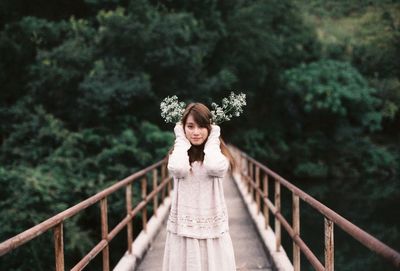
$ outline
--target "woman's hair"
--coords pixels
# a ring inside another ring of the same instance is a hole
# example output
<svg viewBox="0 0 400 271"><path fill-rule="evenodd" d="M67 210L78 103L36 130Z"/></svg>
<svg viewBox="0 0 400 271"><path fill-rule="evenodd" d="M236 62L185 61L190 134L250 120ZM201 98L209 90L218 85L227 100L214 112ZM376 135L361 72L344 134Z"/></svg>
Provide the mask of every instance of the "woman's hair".
<svg viewBox="0 0 400 271"><path fill-rule="evenodd" d="M184 129L185 128L186 122L189 115L191 115L196 123L201 127L207 128L209 136L211 129L211 123L212 115L210 111L204 104L200 103L191 103L187 105L187 106L184 112L181 121ZM198 146L192 145L188 152L189 158L190 163L197 161L204 161L204 146L206 141L205 139L204 143ZM222 138L220 136L220 145L221 151L228 159L230 163L230 169L233 170L235 166L235 162L233 157ZM173 146L172 148L168 154L171 154L173 150Z"/></svg>

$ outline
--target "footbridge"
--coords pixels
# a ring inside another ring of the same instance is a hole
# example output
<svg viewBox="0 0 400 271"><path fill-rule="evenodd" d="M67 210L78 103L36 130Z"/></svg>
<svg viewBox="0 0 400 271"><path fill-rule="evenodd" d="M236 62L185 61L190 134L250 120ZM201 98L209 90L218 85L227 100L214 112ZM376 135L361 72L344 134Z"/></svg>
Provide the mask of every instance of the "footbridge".
<svg viewBox="0 0 400 271"><path fill-rule="evenodd" d="M229 146L238 166L236 170L224 178L224 191L228 210L230 233L234 247L237 270L291 270L300 271L301 254L315 270L334 271L335 247L334 229L339 226L347 235L387 261L396 268L400 268L400 253L352 223L277 174L267 167L234 146ZM23 232L0 243L0 261L8 254L48 231L53 235L53 244L43 244L54 247L54 262L48 270L62 271L66 269L64 246L64 224L72 217L90 206L98 205L100 211L101 237L92 249L74 263L68 263L72 270L91 270L88 264L97 257L101 257L103 271L115 270L119 271L138 270L161 271L166 233L166 221L171 203L172 177L168 175L165 159L133 174L74 206L69 208ZM324 261L320 260L304 240L300 232L300 203L310 206L318 212L324 223L324 234L319 238L324 247ZM125 191L126 215L116 226L110 229L108 221L109 197L121 189ZM126 251L113 267L110 263L110 243L117 235L126 234ZM281 192L284 188L292 194L290 219L284 216L281 210ZM291 237L292 247L282 247L282 229ZM140 202L133 204L134 195L132 187L140 182ZM134 228L141 227L141 232L134 234ZM140 215L140 225L134 223ZM152 207L153 212L149 215L148 206ZM38 270L34 266L31 270ZM289 250L292 256L288 257Z"/></svg>

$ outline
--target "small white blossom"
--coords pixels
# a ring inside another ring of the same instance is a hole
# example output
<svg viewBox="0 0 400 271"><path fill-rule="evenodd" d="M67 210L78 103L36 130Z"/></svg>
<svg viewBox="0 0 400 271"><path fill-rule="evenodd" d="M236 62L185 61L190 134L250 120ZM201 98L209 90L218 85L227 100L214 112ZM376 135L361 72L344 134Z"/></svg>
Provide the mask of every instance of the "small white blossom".
<svg viewBox="0 0 400 271"><path fill-rule="evenodd" d="M242 93L237 95L231 92L229 98L222 98L222 107L213 102L211 105L212 109L211 111L213 124L219 124L225 121L229 121L233 116L238 117L243 113L243 108L246 104L246 95ZM183 102L178 102L178 99L176 95L171 97L167 97L162 101L160 105L162 119L163 117L166 123L176 123L180 121L182 117L185 110L186 104Z"/></svg>
<svg viewBox="0 0 400 271"><path fill-rule="evenodd" d="M161 103L160 105L161 113L161 117L164 118L165 122L168 123L176 123L180 121L182 117L185 110L186 104L183 102L178 102L178 99L176 95L174 95L171 97L167 96Z"/></svg>
<svg viewBox="0 0 400 271"><path fill-rule="evenodd" d="M213 110L211 112L212 116L212 120L214 124L219 124L225 121L227 121L231 120L232 116L239 117L242 112L243 114L243 108L246 104L246 95L242 93L241 93L237 95L233 93L235 92L231 92L229 98L223 98L222 101L222 107L221 107L215 103L211 105Z"/></svg>

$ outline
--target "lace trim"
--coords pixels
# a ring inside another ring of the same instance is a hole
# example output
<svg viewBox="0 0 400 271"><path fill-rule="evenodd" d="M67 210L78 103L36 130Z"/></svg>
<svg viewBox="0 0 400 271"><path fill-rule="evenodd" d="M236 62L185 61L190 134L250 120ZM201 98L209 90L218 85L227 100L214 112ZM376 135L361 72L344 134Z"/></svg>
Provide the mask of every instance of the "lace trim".
<svg viewBox="0 0 400 271"><path fill-rule="evenodd" d="M218 213L214 215L210 216L189 215L187 214L180 215L178 216L176 212L173 210L171 210L168 220L171 223L176 224L176 226L180 226L194 228L214 228L219 226L225 222L227 221L227 214L225 210L222 210Z"/></svg>

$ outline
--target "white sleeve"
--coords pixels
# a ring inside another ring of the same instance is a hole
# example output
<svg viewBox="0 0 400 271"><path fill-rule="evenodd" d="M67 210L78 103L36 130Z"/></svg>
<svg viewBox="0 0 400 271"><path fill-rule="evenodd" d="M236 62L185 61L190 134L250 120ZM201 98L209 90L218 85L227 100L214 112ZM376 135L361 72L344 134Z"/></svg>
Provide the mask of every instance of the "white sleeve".
<svg viewBox="0 0 400 271"><path fill-rule="evenodd" d="M206 170L209 175L221 178L223 178L229 167L229 161L227 157L221 152L219 136L220 136L220 128L216 125L212 125L212 129L204 148L204 155L205 153L203 164Z"/></svg>
<svg viewBox="0 0 400 271"><path fill-rule="evenodd" d="M172 152L169 156L168 163L167 167L172 176L179 178L185 178L188 174L190 170L189 156L187 151L190 149L191 145L185 136L183 130L182 125L180 126L176 125L175 129L174 129L176 136L174 147Z"/></svg>

